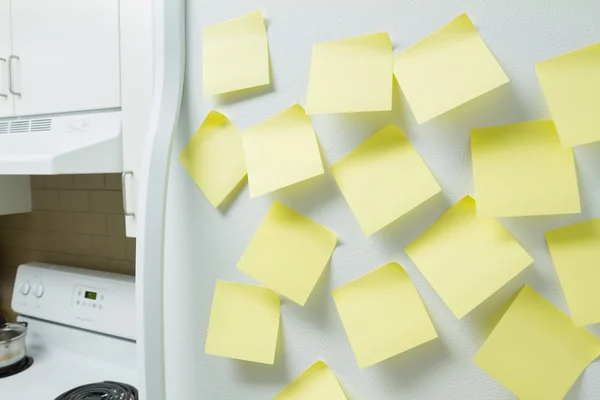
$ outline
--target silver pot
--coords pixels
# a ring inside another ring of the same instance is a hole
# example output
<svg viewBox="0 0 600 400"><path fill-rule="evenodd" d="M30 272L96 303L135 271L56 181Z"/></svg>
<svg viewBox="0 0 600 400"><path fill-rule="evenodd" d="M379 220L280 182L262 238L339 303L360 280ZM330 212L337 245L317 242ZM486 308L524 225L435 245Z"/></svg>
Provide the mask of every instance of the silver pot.
<svg viewBox="0 0 600 400"><path fill-rule="evenodd" d="M0 368L7 367L19 362L25 357L26 351L26 345L25 340L27 332L27 322L6 323L0 316Z"/></svg>

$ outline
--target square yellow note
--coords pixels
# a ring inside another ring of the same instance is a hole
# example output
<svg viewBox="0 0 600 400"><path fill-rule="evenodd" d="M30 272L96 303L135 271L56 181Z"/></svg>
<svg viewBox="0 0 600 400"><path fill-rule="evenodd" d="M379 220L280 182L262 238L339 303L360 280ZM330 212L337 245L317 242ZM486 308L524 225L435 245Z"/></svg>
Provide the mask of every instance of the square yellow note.
<svg viewBox="0 0 600 400"><path fill-rule="evenodd" d="M392 110L393 67L393 58L392 43L387 33L377 33L357 37L314 44L313 49L307 97L307 110L309 114L367 112Z"/></svg>
<svg viewBox="0 0 600 400"><path fill-rule="evenodd" d="M534 121L508 125L475 129L471 131L471 144L475 192L477 199L477 212L480 216L503 217L581 213L576 171L572 149L566 149L561 146L553 121Z"/></svg>
<svg viewBox="0 0 600 400"><path fill-rule="evenodd" d="M222 281L217 281L211 309L205 352L212 355L273 365L275 357L280 320L280 303L278 295L270 289L258 286Z"/></svg>
<svg viewBox="0 0 600 400"><path fill-rule="evenodd" d="M508 78L480 36L477 30L467 15L463 14L431 35L396 56L394 63L394 74L418 122L423 123L469 101L494 89L508 82Z"/></svg>
<svg viewBox="0 0 600 400"><path fill-rule="evenodd" d="M347 399L333 371L322 361L318 361L306 370L274 397L274 400L347 400Z"/></svg>
<svg viewBox="0 0 600 400"><path fill-rule="evenodd" d="M598 94L600 90L600 43L582 48L536 64L536 71L563 145L569 147L600 141L600 98Z"/></svg>
<svg viewBox="0 0 600 400"><path fill-rule="evenodd" d="M462 318L527 267L533 260L530 256L501 224L492 218L480 217L476 216L476 203L471 197L466 196L448 210L418 238L404 250L457 318Z"/></svg>
<svg viewBox="0 0 600 400"><path fill-rule="evenodd" d="M369 273L332 292L335 303L359 366L362 369L387 359L436 338L437 334L424 305L415 287L407 273L398 263L392 262Z"/></svg>
<svg viewBox="0 0 600 400"><path fill-rule="evenodd" d="M600 218L597 218L546 232L545 237L557 271L573 319L576 325L581 326L600 322Z"/></svg>
<svg viewBox="0 0 600 400"><path fill-rule="evenodd" d="M205 94L214 95L269 84L270 80L269 65L269 53L267 36L265 24L260 11L255 11L240 17L203 28L202 38L203 52L203 89Z"/></svg>
<svg viewBox="0 0 600 400"><path fill-rule="evenodd" d="M331 257L337 242L337 237L332 231L282 204L275 201L251 241L236 267L250 276L300 305L304 305Z"/></svg>
<svg viewBox="0 0 600 400"><path fill-rule="evenodd" d="M195 134L181 154L179 159L194 181L214 207L218 207L236 187L246 175L246 169L244 159L241 133L233 123L224 115L212 110L207 116Z"/></svg>
<svg viewBox="0 0 600 400"><path fill-rule="evenodd" d="M388 125L374 134L331 168L332 173L344 196L366 235L370 235L386 226L441 191L439 186L416 150L402 131L394 125Z"/></svg>
<svg viewBox="0 0 600 400"><path fill-rule="evenodd" d="M311 120L300 105L295 105L276 115L244 131L242 137L251 197L255 197L319 175L324 172L317 140Z"/></svg>
<svg viewBox="0 0 600 400"><path fill-rule="evenodd" d="M600 353L600 341L592 334L584 328L575 327L570 318L542 296L526 285L521 291L474 358L474 362L521 399L561 400L581 373Z"/></svg>

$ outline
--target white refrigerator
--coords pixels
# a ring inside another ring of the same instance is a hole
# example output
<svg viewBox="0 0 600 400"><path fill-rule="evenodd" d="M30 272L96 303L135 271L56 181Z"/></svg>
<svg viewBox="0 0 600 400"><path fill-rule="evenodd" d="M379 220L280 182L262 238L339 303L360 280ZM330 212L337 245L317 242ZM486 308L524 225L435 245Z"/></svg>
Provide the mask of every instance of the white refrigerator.
<svg viewBox="0 0 600 400"><path fill-rule="evenodd" d="M155 80L152 122L145 152L138 218L137 278L138 338L141 399L154 400L238 400L269 399L317 359L326 360L352 399L387 399L506 400L515 396L471 361L493 326L495 315L522 284L530 285L563 310L567 307L542 233L573 222L600 216L600 143L575 149L583 213L579 215L505 219L501 221L536 261L467 317L457 320L402 250L452 204L473 190L469 137L470 128L551 118L534 70L535 62L600 41L600 3L596 0L561 1L411 0L288 0L212 0L154 0ZM209 111L215 109L229 116L243 130L295 104L305 102L312 47L314 43L384 31L390 33L396 53L419 41L463 13L467 13L509 77L511 82L430 122L418 125L400 90L395 86L393 112L312 116L326 166L332 165L379 128L393 122L403 128L444 191L378 235L365 237L329 173L275 193L251 199L245 185L225 209L214 210L178 161L178 156ZM236 264L274 198L336 231L340 241L331 262L304 308L282 298L282 333L273 367L205 355L204 347L215 280L219 279L254 284L253 280L236 269ZM398 261L412 277L438 331L438 339L365 370L359 370L330 294L332 290L389 261ZM202 91L202 28L259 9L267 21L272 83L267 88L216 97L205 96ZM589 366L565 398L570 399L600 399L600 361ZM600 335L597 325L589 329Z"/></svg>

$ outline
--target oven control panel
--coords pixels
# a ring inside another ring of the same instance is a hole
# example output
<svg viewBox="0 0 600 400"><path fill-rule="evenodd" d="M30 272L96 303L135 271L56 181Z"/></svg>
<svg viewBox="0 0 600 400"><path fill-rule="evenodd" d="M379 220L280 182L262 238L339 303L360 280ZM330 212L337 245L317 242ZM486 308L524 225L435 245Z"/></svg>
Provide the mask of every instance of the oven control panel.
<svg viewBox="0 0 600 400"><path fill-rule="evenodd" d="M81 286L77 286L74 288L73 295L72 306L91 309L99 311L103 309L106 291L101 289L89 287Z"/></svg>
<svg viewBox="0 0 600 400"><path fill-rule="evenodd" d="M129 339L135 340L135 284L134 277L130 276L41 263L27 263L18 268L12 300L12 308L18 314Z"/></svg>

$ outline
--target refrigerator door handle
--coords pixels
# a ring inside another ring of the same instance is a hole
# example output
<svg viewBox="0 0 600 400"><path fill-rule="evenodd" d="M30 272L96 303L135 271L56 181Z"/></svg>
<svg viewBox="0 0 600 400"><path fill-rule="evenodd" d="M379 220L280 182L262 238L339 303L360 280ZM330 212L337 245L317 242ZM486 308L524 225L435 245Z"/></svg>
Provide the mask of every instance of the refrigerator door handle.
<svg viewBox="0 0 600 400"><path fill-rule="evenodd" d="M138 202L138 232L136 256L136 309L138 368L138 386L141 400L165 400L164 341L163 278L165 211L171 149L174 133L178 122L183 86L185 62L185 0L153 0L154 76L153 104L140 175L140 196Z"/></svg>

